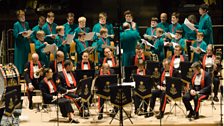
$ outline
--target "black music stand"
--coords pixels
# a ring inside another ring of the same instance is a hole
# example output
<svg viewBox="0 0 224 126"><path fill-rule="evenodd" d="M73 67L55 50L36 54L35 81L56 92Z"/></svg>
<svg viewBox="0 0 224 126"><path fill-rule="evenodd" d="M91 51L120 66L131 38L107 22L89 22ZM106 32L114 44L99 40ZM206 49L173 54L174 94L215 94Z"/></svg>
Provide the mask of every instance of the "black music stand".
<svg viewBox="0 0 224 126"><path fill-rule="evenodd" d="M147 69L146 73L147 75L151 75L151 77L153 78L154 84L153 82L153 87L157 88L155 87L158 85L160 85L161 71L162 66L161 62L149 61L147 61L146 69Z"/></svg>
<svg viewBox="0 0 224 126"><path fill-rule="evenodd" d="M90 77L94 78L95 72L95 70L75 70L74 74L75 73L76 80L78 83L81 79L85 79L89 77Z"/></svg>
<svg viewBox="0 0 224 126"><path fill-rule="evenodd" d="M129 119L132 124L133 124L132 120L130 118L127 113L123 108L125 106L131 103L132 103L131 90L131 86L125 86L119 85L121 86L113 85L111 87L110 85L110 90L111 90L110 94L111 100L110 98L111 104L112 104L116 107L119 108L119 112L124 112L126 114L127 118L124 118L124 120L127 119ZM114 118L115 119L116 119L123 122L124 121L116 118L115 118L118 112L116 112L109 124L111 124Z"/></svg>
<svg viewBox="0 0 224 126"><path fill-rule="evenodd" d="M89 109L89 102L91 95L92 78L92 77L90 77L86 79L81 79L79 82L78 86L77 87L77 92L81 98L81 104L80 111L81 109L85 110L89 110L87 111L90 112ZM83 116L84 118L84 114L85 114L83 111ZM87 103L86 107L85 104L85 103Z"/></svg>
<svg viewBox="0 0 224 126"><path fill-rule="evenodd" d="M180 62L181 74L182 79L186 80L187 82L191 82L191 81L193 74L193 69L191 67L192 63L190 62Z"/></svg>
<svg viewBox="0 0 224 126"><path fill-rule="evenodd" d="M176 102L176 101L181 100L182 100L182 89L183 85L181 79L174 77L166 77L166 97L170 98L171 100L175 101L174 105L172 106L170 112L168 113L171 113L174 107L175 109L175 117L176 115L176 107L180 108L184 114L185 115L186 115L184 111ZM169 116L168 114L167 119Z"/></svg>
<svg viewBox="0 0 224 126"><path fill-rule="evenodd" d="M97 77L95 81L95 85L97 89L96 94L97 95L101 98L105 99L107 102L110 98L110 94L111 90L110 91L110 86L115 85L118 83L117 75L115 74L111 74L113 75L101 75ZM104 105L102 106L101 106L100 110L102 109ZM102 113L97 113L100 114Z"/></svg>
<svg viewBox="0 0 224 126"><path fill-rule="evenodd" d="M147 75L146 76L138 75L133 75L133 78L135 82L135 95L139 96L141 98L141 102L138 108L139 112L138 110L139 113L142 106L144 109L145 103L148 107L147 101L146 103L145 99L150 97L151 96L151 92L153 81L151 77Z"/></svg>
<svg viewBox="0 0 224 126"><path fill-rule="evenodd" d="M124 68L125 74L125 78L124 82L132 82L131 76L133 72L133 71L137 70L137 66L125 66Z"/></svg>

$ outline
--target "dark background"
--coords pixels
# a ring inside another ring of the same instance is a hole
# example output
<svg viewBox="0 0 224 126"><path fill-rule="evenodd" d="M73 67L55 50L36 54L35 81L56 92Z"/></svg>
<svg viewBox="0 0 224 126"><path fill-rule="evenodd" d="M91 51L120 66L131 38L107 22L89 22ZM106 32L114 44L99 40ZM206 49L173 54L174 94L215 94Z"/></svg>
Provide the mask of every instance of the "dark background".
<svg viewBox="0 0 224 126"><path fill-rule="evenodd" d="M17 21L16 14L16 10L21 9L25 9L26 13L26 19L29 23L31 28L37 24L38 16L42 15L46 17L46 13L52 10L55 14L55 21L58 25L66 23L66 17L67 12L71 12L75 13L75 22L77 23L77 18L84 15L87 19L87 26L92 28L94 24L98 22L98 13L102 11L107 12L108 16L108 21L114 25L118 24L118 23L123 21L123 12L128 9L133 12L134 19L140 27L140 31L141 35L144 34L146 26L150 26L150 19L153 15L159 18L160 13L165 12L168 14L168 20L170 23L170 16L173 11L180 12L181 15L180 22L182 24L185 17L186 17L190 14L195 14L198 22L200 17L198 13L198 9L199 5L203 3L203 0L0 0L0 31L11 29L13 28L13 24ZM212 18L214 35L214 42L217 44L223 44L223 0L216 0L216 4L210 5L210 9L209 14ZM187 5L192 5L192 7L187 7ZM40 8L44 6L44 9L40 9Z"/></svg>

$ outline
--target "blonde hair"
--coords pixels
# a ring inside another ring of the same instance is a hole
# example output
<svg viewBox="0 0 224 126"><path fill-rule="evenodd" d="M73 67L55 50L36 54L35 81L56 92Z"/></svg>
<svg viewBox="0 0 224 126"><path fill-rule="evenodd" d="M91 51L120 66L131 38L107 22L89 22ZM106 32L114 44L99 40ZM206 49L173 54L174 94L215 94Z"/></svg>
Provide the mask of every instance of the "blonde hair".
<svg viewBox="0 0 224 126"><path fill-rule="evenodd" d="M19 17L21 15L25 15L25 12L22 10L17 10L16 13L17 17Z"/></svg>
<svg viewBox="0 0 224 126"><path fill-rule="evenodd" d="M103 12L99 13L99 19L104 18L104 17L107 18L107 13Z"/></svg>
<svg viewBox="0 0 224 126"><path fill-rule="evenodd" d="M79 17L78 19L78 22L85 21L86 23L86 18L82 16L83 17Z"/></svg>
<svg viewBox="0 0 224 126"><path fill-rule="evenodd" d="M100 36L101 35L105 33L108 33L108 30L105 28L101 28L100 32Z"/></svg>
<svg viewBox="0 0 224 126"><path fill-rule="evenodd" d="M62 25L58 25L60 26L56 26L56 31L57 33L61 31L63 28L64 30L64 26Z"/></svg>
<svg viewBox="0 0 224 126"><path fill-rule="evenodd" d="M50 17L54 17L54 13L51 11L52 12L48 12L47 15L48 19Z"/></svg>
<svg viewBox="0 0 224 126"><path fill-rule="evenodd" d="M37 30L36 36L38 37L42 35L46 36L45 35L45 32L43 30L39 30L38 32Z"/></svg>

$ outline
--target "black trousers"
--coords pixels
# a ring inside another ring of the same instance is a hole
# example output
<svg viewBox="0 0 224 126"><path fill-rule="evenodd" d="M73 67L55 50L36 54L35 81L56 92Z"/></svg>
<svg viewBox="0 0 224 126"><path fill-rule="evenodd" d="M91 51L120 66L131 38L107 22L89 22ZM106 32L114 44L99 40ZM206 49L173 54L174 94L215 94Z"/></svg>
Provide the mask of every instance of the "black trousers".
<svg viewBox="0 0 224 126"><path fill-rule="evenodd" d="M214 96L217 96L219 88L220 82L219 78L218 77L214 77L213 80L214 89L213 87Z"/></svg>
<svg viewBox="0 0 224 126"><path fill-rule="evenodd" d="M31 106L33 104L32 97L36 95L35 94L32 90L31 92L27 87L27 94L29 101L29 106ZM34 90L39 90L40 89L39 86L39 79L33 79L31 80L32 82L33 87L34 85Z"/></svg>
<svg viewBox="0 0 224 126"><path fill-rule="evenodd" d="M65 95L65 98L72 100L75 104L79 111L79 112L83 112L82 111L80 108L81 106L81 102L76 100L76 98L80 97L76 94L74 93L69 93Z"/></svg>
<svg viewBox="0 0 224 126"><path fill-rule="evenodd" d="M140 96L136 95L135 94L134 99L135 111L137 111L138 107L139 109L140 103L141 103L143 99L139 97ZM147 110L149 103L149 98L144 99L146 101L146 103L144 103L144 112L147 112Z"/></svg>
<svg viewBox="0 0 224 126"><path fill-rule="evenodd" d="M58 101L59 108L60 106L60 111L63 117L67 117L68 115L68 113L74 113L73 109L71 105L71 101L65 98L59 98L61 99L57 99L59 100L54 102L56 105Z"/></svg>
<svg viewBox="0 0 224 126"><path fill-rule="evenodd" d="M195 96L192 96L188 91L183 97L182 99L187 111L191 111L198 112L198 111L200 107L200 102L203 100L208 98L208 95L203 94L199 94ZM194 100L194 111L190 102L192 100Z"/></svg>
<svg viewBox="0 0 224 126"><path fill-rule="evenodd" d="M106 99L98 97L98 107L99 113L103 113L104 107L104 103L106 100ZM118 108L116 107L114 107L114 111L117 113L118 112Z"/></svg>
<svg viewBox="0 0 224 126"><path fill-rule="evenodd" d="M160 112L164 112L165 111L166 103L166 96L165 91L158 90L154 90L153 92L152 90L152 95L150 99L150 110L151 112L154 108L157 96L159 99L160 97L160 109L159 107Z"/></svg>

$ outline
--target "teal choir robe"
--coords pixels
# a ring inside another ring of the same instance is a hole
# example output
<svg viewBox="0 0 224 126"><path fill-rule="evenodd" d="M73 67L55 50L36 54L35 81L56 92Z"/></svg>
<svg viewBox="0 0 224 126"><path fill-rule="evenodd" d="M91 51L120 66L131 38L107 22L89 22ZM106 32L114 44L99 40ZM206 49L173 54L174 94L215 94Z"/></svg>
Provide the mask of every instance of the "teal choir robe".
<svg viewBox="0 0 224 126"><path fill-rule="evenodd" d="M109 23L107 23L103 25L99 23L98 23L96 24L95 24L92 30L93 32L100 33L101 28L103 28L103 27L107 29L108 31L108 35L114 35L113 25ZM96 34L94 37L95 42L96 41L97 41L98 38ZM110 40L112 40L111 38Z"/></svg>
<svg viewBox="0 0 224 126"><path fill-rule="evenodd" d="M57 24L54 23L50 24L47 22L43 25L43 31L45 32L46 38L45 36L45 41L49 43L49 44L53 44L54 42L54 40L50 37L49 37L46 35L57 34L56 32L56 28Z"/></svg>
<svg viewBox="0 0 224 126"><path fill-rule="evenodd" d="M78 34L81 32L87 33L91 32L91 29L89 27L85 27L83 28L77 27L75 30L75 35L74 40L78 38Z"/></svg>
<svg viewBox="0 0 224 126"><path fill-rule="evenodd" d="M176 32L176 30L181 30L182 28L182 26L178 23L174 24L170 24L169 27L169 32L175 34Z"/></svg>
<svg viewBox="0 0 224 126"><path fill-rule="evenodd" d="M197 47L199 47L205 51L206 51L207 47L207 45L205 41L200 41L202 42L195 41L192 46L196 48ZM198 54L194 52L193 61L194 62L200 61L202 56L204 55L202 55L203 53Z"/></svg>
<svg viewBox="0 0 224 126"><path fill-rule="evenodd" d="M34 41L35 47L35 49L37 53L39 56L39 60L43 63L44 63L46 67L48 67L50 62L50 53L47 53L43 52L43 51L46 46L47 45L43 44L43 42L38 41L40 40L36 40Z"/></svg>
<svg viewBox="0 0 224 126"><path fill-rule="evenodd" d="M204 38L203 40L208 44L213 44L213 37L212 22L210 17L206 12L206 14L200 17L198 28L198 31L203 33L204 34Z"/></svg>
<svg viewBox="0 0 224 126"><path fill-rule="evenodd" d="M178 39L173 39L170 41L178 44L179 44L182 50L182 54L184 55L185 53L186 47L187 49L186 40L183 38L179 38L181 39L176 40ZM174 53L174 47L172 46L171 45L170 49L172 52L173 55Z"/></svg>
<svg viewBox="0 0 224 126"><path fill-rule="evenodd" d="M169 32L169 23L165 22L166 23L161 22L159 23L158 23L157 27L163 29L165 33L166 32Z"/></svg>
<svg viewBox="0 0 224 126"><path fill-rule="evenodd" d="M156 34L156 28L158 27L151 28L153 27L149 27L146 29L146 33L144 33L150 36L155 36ZM150 43L153 43L152 40L149 40Z"/></svg>
<svg viewBox="0 0 224 126"><path fill-rule="evenodd" d="M66 40L65 36L63 36L57 35L56 39L54 40L56 41L54 41L58 48L58 50L62 51L64 53L64 57L65 59L69 59L70 45L68 44L63 44L65 45L61 44L64 43L62 42Z"/></svg>
<svg viewBox="0 0 224 126"><path fill-rule="evenodd" d="M163 61L163 60L165 57L164 42L163 37L158 37L160 38L156 38L156 41L155 39L153 46L154 44L154 48L152 47L151 46L152 53L157 54L159 59L159 61Z"/></svg>
<svg viewBox="0 0 224 126"><path fill-rule="evenodd" d="M89 44L88 41L83 42L79 41L81 40L75 39L76 47L76 49L78 61L82 60L82 53L88 46L89 48Z"/></svg>
<svg viewBox="0 0 224 126"><path fill-rule="evenodd" d="M32 32L31 39L33 43L35 40L37 40L36 35L37 31L43 30L41 29L43 28L38 25L36 25L36 26L32 28L33 34Z"/></svg>
<svg viewBox="0 0 224 126"><path fill-rule="evenodd" d="M135 50L137 43L141 38L139 34L136 30L132 30L128 29L128 30L123 31L125 32L120 33L120 38L121 48L123 49L122 62L123 66L131 66L132 62L131 62L133 57L135 54Z"/></svg>
<svg viewBox="0 0 224 126"><path fill-rule="evenodd" d="M69 24L68 22L63 25L64 26L65 34L65 38L67 35L68 34L74 34L75 30L78 26L78 25L74 23L73 24Z"/></svg>
<svg viewBox="0 0 224 126"><path fill-rule="evenodd" d="M15 52L14 53L14 63L16 67L17 67L20 74L22 74L23 73L25 64L28 60L28 54L30 51L30 46L29 39L22 36L21 32L28 30L29 30L29 23L27 22L21 23L23 22L17 21L18 22L14 23L13 29L14 43Z"/></svg>
<svg viewBox="0 0 224 126"><path fill-rule="evenodd" d="M183 34L183 38L185 38L187 40L196 40L196 31L192 30L189 28L184 24L182 24Z"/></svg>
<svg viewBox="0 0 224 126"><path fill-rule="evenodd" d="M108 38L99 38L95 43L94 41L92 45L94 48L95 46L98 53L98 59L100 62L100 59L104 57L104 48L103 50L102 45L105 45L103 44L110 46L110 39Z"/></svg>

